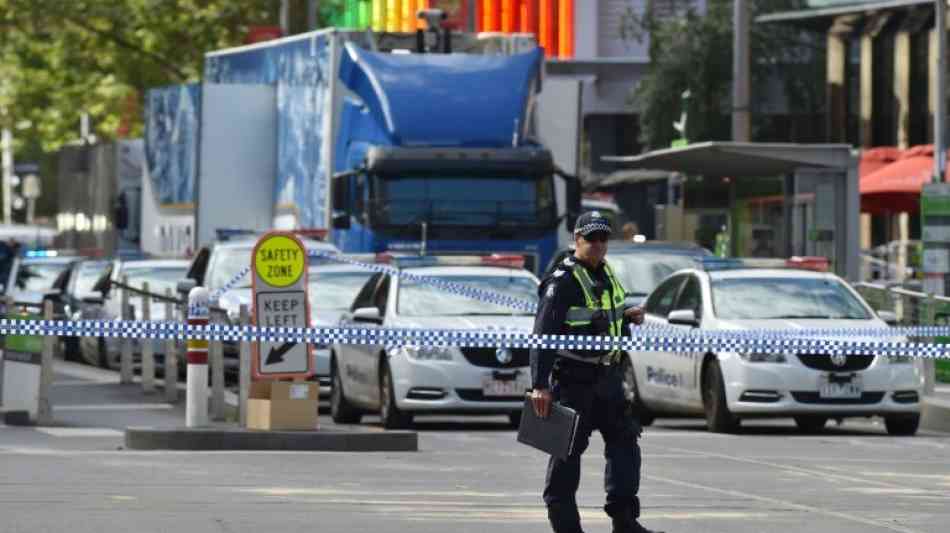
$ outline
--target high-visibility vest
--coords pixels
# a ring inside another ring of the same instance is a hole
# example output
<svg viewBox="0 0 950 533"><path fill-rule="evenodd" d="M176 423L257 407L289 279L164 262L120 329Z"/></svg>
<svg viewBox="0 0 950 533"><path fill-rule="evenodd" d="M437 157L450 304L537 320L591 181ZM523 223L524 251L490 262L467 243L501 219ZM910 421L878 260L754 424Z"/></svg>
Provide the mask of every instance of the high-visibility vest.
<svg viewBox="0 0 950 533"><path fill-rule="evenodd" d="M585 299L585 307L569 307L565 324L570 328L582 328L590 326L596 313L601 312L605 313L609 322L609 336L614 337L622 336L625 290L609 266L605 262L605 270L612 290L603 290L598 298L594 287L594 283L586 269L582 265L577 265L572 270L573 275L580 285ZM619 360L620 350L613 350L602 357L592 357L588 354L570 352L563 350L558 350L558 355L576 360L593 363L611 364Z"/></svg>

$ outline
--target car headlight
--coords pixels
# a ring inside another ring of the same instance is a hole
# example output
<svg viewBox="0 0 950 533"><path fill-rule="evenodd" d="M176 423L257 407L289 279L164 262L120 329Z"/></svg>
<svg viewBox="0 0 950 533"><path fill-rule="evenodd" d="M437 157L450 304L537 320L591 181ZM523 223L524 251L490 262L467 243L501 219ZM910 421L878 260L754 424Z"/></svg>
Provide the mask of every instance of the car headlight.
<svg viewBox="0 0 950 533"><path fill-rule="evenodd" d="M450 348L446 347L418 346L404 346L400 348L411 360L424 361L428 360L435 361L448 361L452 360L452 353Z"/></svg>
<svg viewBox="0 0 950 533"><path fill-rule="evenodd" d="M782 363L786 363L786 356L782 353L739 353L738 355L744 360L748 362Z"/></svg>
<svg viewBox="0 0 950 533"><path fill-rule="evenodd" d="M888 363L893 364L907 364L913 361L913 356L888 356L887 359Z"/></svg>

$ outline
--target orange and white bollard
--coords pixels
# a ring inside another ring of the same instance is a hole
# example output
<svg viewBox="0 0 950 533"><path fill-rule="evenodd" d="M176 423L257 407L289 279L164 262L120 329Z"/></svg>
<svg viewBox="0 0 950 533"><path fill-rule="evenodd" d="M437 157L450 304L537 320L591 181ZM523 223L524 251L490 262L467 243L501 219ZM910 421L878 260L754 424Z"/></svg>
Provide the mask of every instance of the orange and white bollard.
<svg viewBox="0 0 950 533"><path fill-rule="evenodd" d="M208 352L209 342L205 339L188 339L186 356L187 362L186 411L186 427L200 427L208 425ZM203 287L194 287L188 294L188 310L187 323L191 326L207 326L210 321L209 298L208 290Z"/></svg>

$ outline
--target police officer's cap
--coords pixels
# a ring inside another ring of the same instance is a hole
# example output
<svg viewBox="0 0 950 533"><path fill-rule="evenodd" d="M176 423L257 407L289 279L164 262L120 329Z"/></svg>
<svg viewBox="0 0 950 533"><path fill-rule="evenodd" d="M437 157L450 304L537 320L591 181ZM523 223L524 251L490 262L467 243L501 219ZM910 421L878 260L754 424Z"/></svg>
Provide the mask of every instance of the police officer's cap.
<svg viewBox="0 0 950 533"><path fill-rule="evenodd" d="M574 230L575 235L587 236L595 232L604 232L610 234L612 231L610 220L601 214L600 212L595 210L584 213L577 219Z"/></svg>

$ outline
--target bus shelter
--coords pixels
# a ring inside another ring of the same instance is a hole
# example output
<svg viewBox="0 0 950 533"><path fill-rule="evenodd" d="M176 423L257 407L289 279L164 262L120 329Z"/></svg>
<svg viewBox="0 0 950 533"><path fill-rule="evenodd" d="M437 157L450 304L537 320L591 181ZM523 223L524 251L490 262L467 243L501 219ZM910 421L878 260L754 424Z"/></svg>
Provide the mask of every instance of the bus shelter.
<svg viewBox="0 0 950 533"><path fill-rule="evenodd" d="M815 256L826 257L835 273L855 282L860 276L859 249L860 204L858 158L849 145L841 144L746 143L740 142L704 142L681 147L658 150L632 156L605 156L604 160L616 163L624 169L645 169L671 171L679 175L667 206L659 206L667 220L673 215L681 220L666 223L681 228L680 238L694 241L712 250L726 243L729 255L739 257L768 257Z"/></svg>

